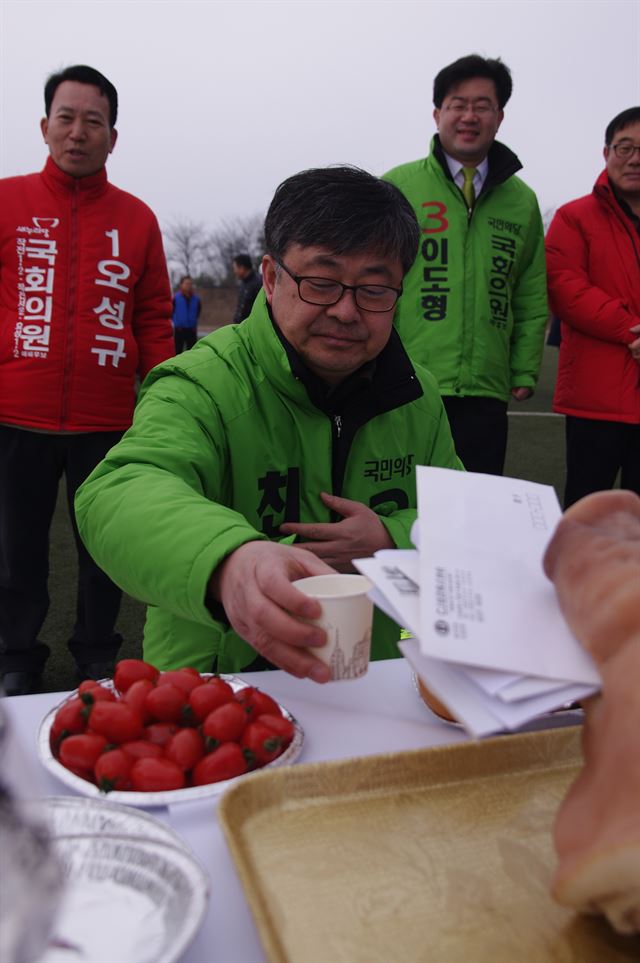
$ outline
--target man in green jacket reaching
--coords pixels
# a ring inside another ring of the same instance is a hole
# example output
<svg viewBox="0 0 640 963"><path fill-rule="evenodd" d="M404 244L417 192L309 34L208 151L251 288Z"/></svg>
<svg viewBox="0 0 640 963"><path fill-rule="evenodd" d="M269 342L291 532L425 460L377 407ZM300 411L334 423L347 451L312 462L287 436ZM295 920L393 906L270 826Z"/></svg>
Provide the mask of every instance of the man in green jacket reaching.
<svg viewBox="0 0 640 963"><path fill-rule="evenodd" d="M395 187L353 167L303 171L278 187L265 221L266 254L262 264L264 287L247 319L200 340L193 350L155 368L144 383L132 427L81 487L76 503L78 526L90 552L126 592L149 603L144 638L144 658L163 669L190 665L202 671L232 672L274 664L298 676L327 682L330 670L311 654L325 639L322 631L303 620L319 617L319 605L290 585L301 576L351 570L351 561L386 547L410 547L410 528L416 516L416 464L461 468L435 381L427 371L411 363L392 324L405 273L415 258L419 229L411 206ZM373 633L373 658L397 657L398 626L377 611Z"/></svg>
<svg viewBox="0 0 640 963"><path fill-rule="evenodd" d="M533 394L541 361L547 309L543 227L535 193L515 175L522 165L514 153L495 139L512 89L511 73L501 61L469 55L440 70L434 81L434 118L439 132L432 139L430 156L392 169L384 177L400 188L412 205L420 223L421 237L417 258L405 281L405 291L396 316L396 325L412 360L428 367L437 379L449 419L457 452L468 470L502 475L507 441L507 403L511 397L520 402Z"/></svg>

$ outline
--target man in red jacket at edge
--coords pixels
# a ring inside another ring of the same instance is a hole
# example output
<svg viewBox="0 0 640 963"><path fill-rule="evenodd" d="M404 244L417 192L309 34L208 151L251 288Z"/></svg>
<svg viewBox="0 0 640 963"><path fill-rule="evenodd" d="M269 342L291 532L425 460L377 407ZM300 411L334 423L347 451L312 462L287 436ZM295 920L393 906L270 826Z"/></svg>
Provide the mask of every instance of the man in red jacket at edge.
<svg viewBox="0 0 640 963"><path fill-rule="evenodd" d="M557 211L546 237L549 294L553 313L562 320L558 376L553 405L554 410L566 415L567 474L564 503L566 508L591 492L612 488L619 471L621 486L640 495L640 105L621 112L606 126L604 154L607 168L600 175L591 194L566 204Z"/></svg>
<svg viewBox="0 0 640 963"><path fill-rule="evenodd" d="M170 288L159 226L151 210L138 199L110 185L104 165L116 142L117 91L109 81L92 67L74 66L50 77L44 88L46 116L40 126L50 154L42 172L0 180L0 670L7 695L23 694L37 689L49 650L37 637L48 611L48 538L60 477L64 473L79 562L77 619L69 646L82 677L102 677L110 672L122 639L114 631L122 593L92 561L79 539L72 510L75 490L131 424L137 373L143 378L152 367L173 355Z"/></svg>

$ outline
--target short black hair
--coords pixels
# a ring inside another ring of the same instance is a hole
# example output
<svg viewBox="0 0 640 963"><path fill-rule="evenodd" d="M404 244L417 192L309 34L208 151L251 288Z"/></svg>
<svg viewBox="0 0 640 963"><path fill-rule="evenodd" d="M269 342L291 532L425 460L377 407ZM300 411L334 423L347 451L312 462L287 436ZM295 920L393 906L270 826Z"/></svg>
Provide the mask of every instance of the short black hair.
<svg viewBox="0 0 640 963"><path fill-rule="evenodd" d="M413 209L402 193L393 185L353 166L334 166L303 171L282 182L276 190L265 219L265 244L267 252L276 260L281 260L290 245L296 243L304 247L323 246L337 256L371 250L382 256L398 258L406 274L415 259L419 240L419 226Z"/></svg>
<svg viewBox="0 0 640 963"><path fill-rule="evenodd" d="M486 59L476 53L460 58L442 69L435 77L433 88L433 102L436 108L440 109L443 101L452 88L467 80L477 77L487 78L494 82L499 108L502 110L510 98L512 91L512 81L510 69L499 59Z"/></svg>
<svg viewBox="0 0 640 963"><path fill-rule="evenodd" d="M115 86L102 74L98 70L86 65L74 65L50 76L46 82L44 89L45 111L47 118L49 117L52 103L56 91L60 84L66 81L74 81L95 86L107 98L109 105L109 123L112 130L116 124L118 108L118 95Z"/></svg>
<svg viewBox="0 0 640 963"><path fill-rule="evenodd" d="M618 114L608 125L605 132L605 145L610 146L616 133L632 124L640 121L640 106L636 106L625 110Z"/></svg>
<svg viewBox="0 0 640 963"><path fill-rule="evenodd" d="M187 275L182 276L179 281L179 287L187 280L192 280L192 276L187 274Z"/></svg>
<svg viewBox="0 0 640 963"><path fill-rule="evenodd" d="M233 259L233 261L238 267L243 267L249 270L253 270L253 264L251 258L248 254L237 254Z"/></svg>

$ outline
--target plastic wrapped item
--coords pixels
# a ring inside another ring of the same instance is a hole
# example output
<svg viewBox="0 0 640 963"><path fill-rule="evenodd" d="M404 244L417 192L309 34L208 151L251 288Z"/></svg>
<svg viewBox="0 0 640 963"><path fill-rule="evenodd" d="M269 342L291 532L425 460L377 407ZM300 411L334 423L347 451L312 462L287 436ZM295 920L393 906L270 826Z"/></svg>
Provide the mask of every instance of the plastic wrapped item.
<svg viewBox="0 0 640 963"><path fill-rule="evenodd" d="M41 822L27 814L22 802L29 794L29 773L25 763L25 754L19 752L17 737L10 727L0 702L0 852L2 856L2 871L0 875L0 960L4 963L33 963L47 947L63 890L63 872L46 828Z"/></svg>

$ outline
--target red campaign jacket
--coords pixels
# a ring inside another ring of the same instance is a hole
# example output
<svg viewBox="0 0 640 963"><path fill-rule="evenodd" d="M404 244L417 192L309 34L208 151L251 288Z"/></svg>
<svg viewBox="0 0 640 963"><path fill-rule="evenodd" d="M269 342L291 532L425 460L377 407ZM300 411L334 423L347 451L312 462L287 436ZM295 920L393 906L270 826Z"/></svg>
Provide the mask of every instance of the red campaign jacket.
<svg viewBox="0 0 640 963"><path fill-rule="evenodd" d="M174 354L171 321L171 295L160 231L154 214L142 201L108 183L106 170L78 180L63 173L49 157L43 172L0 180L0 422L50 432L123 430L130 426L135 398L135 378Z"/></svg>
<svg viewBox="0 0 640 963"><path fill-rule="evenodd" d="M632 221L623 211L613 195L605 169L599 177L591 194L560 207L548 230L546 240L549 293L552 310L562 321L558 376L553 405L555 411L573 416L640 424L640 365L631 355L628 345L640 336L629 329L640 324L640 238Z"/></svg>

